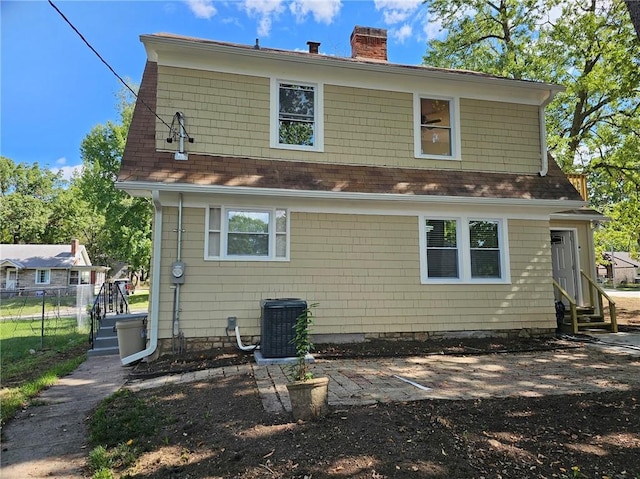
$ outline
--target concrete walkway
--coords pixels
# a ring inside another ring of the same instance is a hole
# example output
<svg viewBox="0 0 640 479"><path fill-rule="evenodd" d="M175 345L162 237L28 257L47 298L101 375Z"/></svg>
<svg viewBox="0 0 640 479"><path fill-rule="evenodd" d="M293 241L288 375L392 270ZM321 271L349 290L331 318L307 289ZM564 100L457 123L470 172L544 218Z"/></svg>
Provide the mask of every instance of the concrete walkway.
<svg viewBox="0 0 640 479"><path fill-rule="evenodd" d="M125 384L128 369L122 367L119 356L90 357L72 373L61 379L52 387L43 392L38 398L39 405L29 407L3 428L3 435L0 476L4 479L25 479L38 478L75 479L85 477L83 470L88 453L86 420L89 413L102 400L115 392Z"/></svg>

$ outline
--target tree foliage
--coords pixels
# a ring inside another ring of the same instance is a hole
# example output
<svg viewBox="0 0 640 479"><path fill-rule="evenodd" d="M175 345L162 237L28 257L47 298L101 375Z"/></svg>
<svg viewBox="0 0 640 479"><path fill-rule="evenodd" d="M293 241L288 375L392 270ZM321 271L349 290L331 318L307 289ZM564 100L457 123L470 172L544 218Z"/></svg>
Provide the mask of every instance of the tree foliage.
<svg viewBox="0 0 640 479"><path fill-rule="evenodd" d="M7 157L0 157L0 236L1 242L17 244L38 243L65 244L78 235L77 223L84 205L74 197L73 192L67 190L67 182L62 179L62 175L40 167L38 163L31 164L17 163Z"/></svg>
<svg viewBox="0 0 640 479"><path fill-rule="evenodd" d="M439 18L446 33L445 39L428 41L425 63L433 66L468 69L507 77L556 83L566 87L547 107L547 141L549 149L565 171L585 173L589 182L591 204L611 215L612 221L598 236L606 242L606 231L622 231L630 235L625 247L637 250L640 238L637 226L632 226L640 198L640 47L623 0L426 0L426 4L432 18Z"/></svg>
<svg viewBox="0 0 640 479"><path fill-rule="evenodd" d="M119 263L129 264L133 271L141 272L143 277L148 273L151 250L151 222L152 208L149 199L131 197L124 192L115 188L115 183L120 166L133 111L133 103L125 93L121 93L119 106L120 122L110 122L95 126L81 143L81 155L84 167L82 174L75 183L82 197L91 207L92 222L86 225L85 236L87 240L86 246L93 258L98 258L101 263L114 267Z"/></svg>
<svg viewBox="0 0 640 479"><path fill-rule="evenodd" d="M62 179L62 175L42 168L37 164L15 163L10 159L0 156L0 241L7 243L62 244L76 238L86 246L93 263L115 267L119 264L129 264L134 271L142 272L143 280L148 271L151 251L151 220L152 208L149 199L133 198L114 187L120 166L133 111L133 102L121 92L119 106L120 122L110 122L94 127L82 142L81 153L83 164L82 172L68 182Z"/></svg>

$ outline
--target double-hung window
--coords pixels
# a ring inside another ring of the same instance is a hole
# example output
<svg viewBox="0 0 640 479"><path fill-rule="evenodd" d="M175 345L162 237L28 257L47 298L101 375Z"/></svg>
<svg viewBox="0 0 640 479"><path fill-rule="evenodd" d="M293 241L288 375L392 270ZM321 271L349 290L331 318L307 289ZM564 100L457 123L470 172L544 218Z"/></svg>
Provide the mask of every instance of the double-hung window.
<svg viewBox="0 0 640 479"><path fill-rule="evenodd" d="M288 256L288 210L276 208L267 209L261 208L249 208L219 207L208 207L206 220L207 228L205 259L246 260L286 260Z"/></svg>
<svg viewBox="0 0 640 479"><path fill-rule="evenodd" d="M90 271L85 271L71 270L69 277L69 285L81 285L90 284Z"/></svg>
<svg viewBox="0 0 640 479"><path fill-rule="evenodd" d="M446 159L459 159L460 155L459 146L458 102L456 98L443 98L414 95L415 140L415 156L423 158Z"/></svg>
<svg viewBox="0 0 640 479"><path fill-rule="evenodd" d="M319 151L323 149L322 114L322 91L321 86L317 84L278 80L273 79L271 91L272 101L272 121L271 146L273 147Z"/></svg>
<svg viewBox="0 0 640 479"><path fill-rule="evenodd" d="M509 282L507 243L506 245L506 220L459 218L439 218L424 216L420 219L421 229L421 261L422 281L426 283Z"/></svg>
<svg viewBox="0 0 640 479"><path fill-rule="evenodd" d="M37 269L36 272L36 279L35 283L38 284L50 284L50 270L48 269Z"/></svg>

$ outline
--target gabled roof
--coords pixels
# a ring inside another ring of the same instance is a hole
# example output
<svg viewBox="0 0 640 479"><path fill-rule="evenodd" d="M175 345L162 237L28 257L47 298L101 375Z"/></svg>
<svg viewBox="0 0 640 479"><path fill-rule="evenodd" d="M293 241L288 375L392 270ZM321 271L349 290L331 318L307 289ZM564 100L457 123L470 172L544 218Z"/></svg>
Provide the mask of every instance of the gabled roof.
<svg viewBox="0 0 640 479"><path fill-rule="evenodd" d="M631 258L630 253L626 252L614 252L613 255L614 260L614 264L618 267L631 267L636 268L640 267L640 262ZM605 261L611 261L611 252L604 252L602 256Z"/></svg>
<svg viewBox="0 0 640 479"><path fill-rule="evenodd" d="M79 245L74 256L71 252L70 244L56 245L6 244L0 244L0 265L5 266L10 263L19 269L70 269L74 267L91 266L91 262L83 245Z"/></svg>
<svg viewBox="0 0 640 479"><path fill-rule="evenodd" d="M151 189L171 185L189 185L273 189L288 191L303 191L401 195L412 196L437 196L477 198L496 198L526 200L569 200L583 203L580 195L552 159L547 176L488 172L360 166L264 159L201 155L190 153L188 161L175 161L171 152L155 151L155 122L156 96L158 68L155 62L147 62L140 88L118 178L119 188L126 188L123 182L148 183Z"/></svg>

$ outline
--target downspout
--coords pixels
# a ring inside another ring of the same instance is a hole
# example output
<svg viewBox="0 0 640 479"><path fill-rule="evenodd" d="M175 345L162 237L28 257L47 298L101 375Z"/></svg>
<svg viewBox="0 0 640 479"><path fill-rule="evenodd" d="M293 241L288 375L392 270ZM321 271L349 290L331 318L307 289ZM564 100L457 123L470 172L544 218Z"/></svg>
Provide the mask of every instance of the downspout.
<svg viewBox="0 0 640 479"><path fill-rule="evenodd" d="M159 199L159 192L155 189L152 193L152 199L154 206L154 218L153 247L152 268L150 310L148 325L149 331L149 341L147 347L143 350L121 359L122 365L127 365L151 355L156 351L158 342L160 282L161 264L162 223L163 217L162 210L162 206Z"/></svg>
<svg viewBox="0 0 640 479"><path fill-rule="evenodd" d="M181 284L177 282L174 286L174 304L172 330L172 352L176 352L175 342L178 337L178 352L182 352L182 345L180 327L180 292ZM182 218L183 210L183 198L182 193L179 193L178 215L177 236L177 257L176 261L181 262L182 231L183 222Z"/></svg>
<svg viewBox="0 0 640 479"><path fill-rule="evenodd" d="M541 169L538 174L542 177L547 176L549 167L548 158L546 132L545 109L548 104L552 101L555 95L554 90L549 90L549 94L539 107L539 126L540 134L541 156Z"/></svg>

